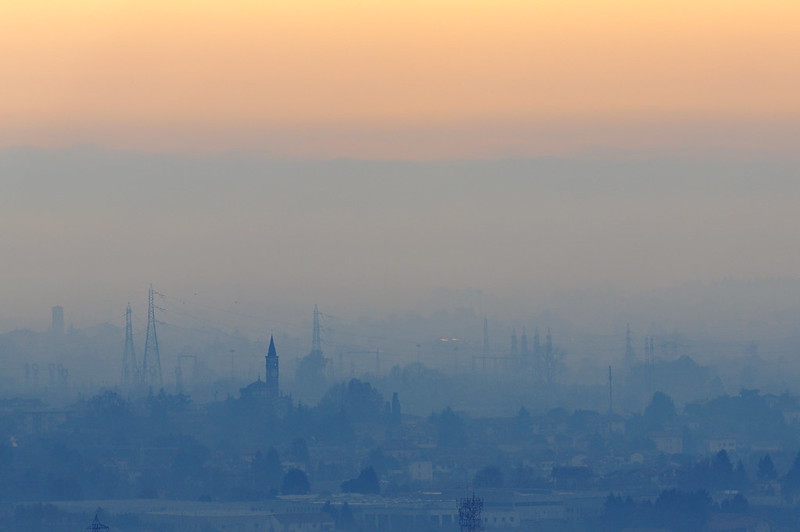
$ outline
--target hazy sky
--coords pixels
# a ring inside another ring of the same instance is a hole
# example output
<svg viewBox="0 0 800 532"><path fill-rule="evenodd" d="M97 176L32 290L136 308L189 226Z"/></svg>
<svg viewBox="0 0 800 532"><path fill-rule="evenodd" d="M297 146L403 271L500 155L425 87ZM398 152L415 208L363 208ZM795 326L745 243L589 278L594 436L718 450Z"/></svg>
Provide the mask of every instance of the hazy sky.
<svg viewBox="0 0 800 532"><path fill-rule="evenodd" d="M423 163L335 161L280 161L232 155L195 157L74 150L7 150L0 153L0 171L4 177L0 198L0 232L5 280L0 293L6 319L20 312L45 318L51 303L88 311L86 322L103 318L103 311L119 318L126 300L142 299L148 282L173 295L188 296L197 293L225 306L239 301L275 308L308 310L315 303L354 313L411 308L438 288L483 290L492 301L528 302L528 308L541 310L541 298L560 291L621 289L640 292L696 280L796 277L800 256L796 242L800 185L798 165L774 163L570 160L524 160ZM502 311L497 303L486 311Z"/></svg>
<svg viewBox="0 0 800 532"><path fill-rule="evenodd" d="M20 315L46 317L50 304L64 303L79 324L120 315L125 301L141 297L148 283L179 294L209 293L223 305L239 299L307 309L316 302L359 310L408 307L440 287L486 291L502 300L534 298L555 292L616 287L645 290L696 280L795 277L800 263L796 234L800 196L797 150L800 133L800 4L795 0L560 0L292 1L12 0L4 2L0 22L0 229L6 282L0 289L2 330Z"/></svg>
<svg viewBox="0 0 800 532"><path fill-rule="evenodd" d="M233 149L302 157L411 158L533 156L604 152L629 153L788 155L795 149L800 128L799 3L793 0L557 0L293 1L13 0L4 2L0 31L3 97L0 101L0 145L66 146L84 143L148 151L216 151Z"/></svg>

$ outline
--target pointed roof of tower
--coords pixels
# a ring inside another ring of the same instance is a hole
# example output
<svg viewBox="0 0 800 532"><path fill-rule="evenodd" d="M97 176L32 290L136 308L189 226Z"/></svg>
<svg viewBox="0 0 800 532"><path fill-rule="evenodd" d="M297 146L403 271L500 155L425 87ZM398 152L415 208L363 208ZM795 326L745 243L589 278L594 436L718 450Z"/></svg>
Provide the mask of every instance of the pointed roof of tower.
<svg viewBox="0 0 800 532"><path fill-rule="evenodd" d="M276 349L274 343L274 338L271 334L270 341L267 357L277 357L277 354Z"/></svg>

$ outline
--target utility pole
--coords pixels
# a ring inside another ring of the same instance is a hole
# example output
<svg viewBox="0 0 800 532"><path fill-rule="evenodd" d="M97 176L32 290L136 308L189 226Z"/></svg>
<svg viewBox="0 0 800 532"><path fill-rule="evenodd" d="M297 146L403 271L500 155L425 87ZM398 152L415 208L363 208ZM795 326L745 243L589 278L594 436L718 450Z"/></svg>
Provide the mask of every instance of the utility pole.
<svg viewBox="0 0 800 532"><path fill-rule="evenodd" d="M147 323L145 346L143 358L142 375L144 383L152 393L154 387L156 391L163 389L163 383L157 334L155 315L154 294L156 294L151 284L148 293L148 300Z"/></svg>

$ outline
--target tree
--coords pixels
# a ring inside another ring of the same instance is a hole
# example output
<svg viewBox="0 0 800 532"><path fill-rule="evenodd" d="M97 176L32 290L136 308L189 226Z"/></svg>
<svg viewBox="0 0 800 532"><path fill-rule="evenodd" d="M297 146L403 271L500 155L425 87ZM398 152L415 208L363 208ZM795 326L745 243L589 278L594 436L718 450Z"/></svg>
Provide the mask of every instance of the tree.
<svg viewBox="0 0 800 532"><path fill-rule="evenodd" d="M291 443L291 448L290 452L293 459L298 462L307 462L309 458L309 451L305 439L301 438L294 438Z"/></svg>
<svg viewBox="0 0 800 532"><path fill-rule="evenodd" d="M438 432L438 446L446 448L458 448L465 447L467 443L467 433L462 419L449 406L439 414L431 415L430 420L437 426Z"/></svg>
<svg viewBox="0 0 800 532"><path fill-rule="evenodd" d="M746 514L749 508L749 504L746 498L740 493L738 493L730 499L723 500L721 504L721 511L728 513L739 513Z"/></svg>
<svg viewBox="0 0 800 532"><path fill-rule="evenodd" d="M396 459L389 455L388 457L379 446L371 450L363 467L369 467L375 470L377 474L386 474L391 469L395 469L400 467Z"/></svg>
<svg viewBox="0 0 800 532"><path fill-rule="evenodd" d="M376 494L380 493L380 484L376 473L370 466L361 471L357 478L344 481L341 485L341 490L346 493Z"/></svg>
<svg viewBox="0 0 800 532"><path fill-rule="evenodd" d="M729 489L733 487L733 476L734 474L733 465L727 452L723 448L713 458L711 466L711 477L709 480L712 487L717 488L727 488Z"/></svg>
<svg viewBox="0 0 800 532"><path fill-rule="evenodd" d="M658 527L665 527L672 530L691 531L699 531L704 527L713 506L713 501L708 493L703 490L692 492L684 492L674 489L669 489L661 493L653 506L654 525Z"/></svg>
<svg viewBox="0 0 800 532"><path fill-rule="evenodd" d="M91 397L86 404L87 422L92 426L97 428L101 427L113 435L113 439L125 441L131 434L135 433L134 420L128 401L115 391L105 390Z"/></svg>
<svg viewBox="0 0 800 532"><path fill-rule="evenodd" d="M302 470L295 468L291 468L287 472L283 479L281 491L282 495L306 495L310 490L310 485L306 474Z"/></svg>
<svg viewBox="0 0 800 532"><path fill-rule="evenodd" d="M601 523L609 530L615 531L631 527L634 521L637 511L636 504L629 495L625 500L621 495L614 495L613 493L608 495L604 503L604 508L601 517Z"/></svg>
<svg viewBox="0 0 800 532"><path fill-rule="evenodd" d="M650 402L646 408L643 415L646 424L651 428L658 428L675 420L677 416L673 400L669 396L659 391L654 393Z"/></svg>
<svg viewBox="0 0 800 532"><path fill-rule="evenodd" d="M737 464L733 474L734 488L739 489L745 489L749 484L749 479L743 462L740 459Z"/></svg>
<svg viewBox="0 0 800 532"><path fill-rule="evenodd" d="M174 475L180 479L197 478L201 476L204 470L204 465L210 453L208 449L191 437L186 437L181 443L172 460L172 470Z"/></svg>
<svg viewBox="0 0 800 532"><path fill-rule="evenodd" d="M771 457L768 454L759 460L757 468L757 477L762 480L773 480L777 479L778 475Z"/></svg>
<svg viewBox="0 0 800 532"><path fill-rule="evenodd" d="M336 522L336 528L342 530L352 530L355 526L355 519L349 505L345 500L339 512L339 518Z"/></svg>
<svg viewBox="0 0 800 532"><path fill-rule="evenodd" d="M252 463L252 468L257 486L264 487L271 491L276 492L284 474L279 455L277 451L274 447L270 447L265 455L258 451Z"/></svg>
<svg viewBox="0 0 800 532"><path fill-rule="evenodd" d="M798 452L793 462L793 465L784 477L783 481L782 490L786 495L794 495L800 488L800 452Z"/></svg>

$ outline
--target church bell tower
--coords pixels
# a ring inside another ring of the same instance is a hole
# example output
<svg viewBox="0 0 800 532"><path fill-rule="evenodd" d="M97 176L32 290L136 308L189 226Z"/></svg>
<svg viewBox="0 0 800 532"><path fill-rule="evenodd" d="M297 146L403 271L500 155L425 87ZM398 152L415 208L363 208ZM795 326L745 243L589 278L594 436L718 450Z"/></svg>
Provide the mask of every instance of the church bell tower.
<svg viewBox="0 0 800 532"><path fill-rule="evenodd" d="M271 335L268 352L265 358L266 366L266 371L265 376L267 397L271 399L277 399L279 396L279 358L277 354L274 342L274 338Z"/></svg>

